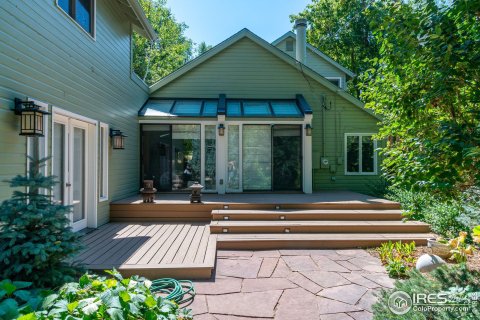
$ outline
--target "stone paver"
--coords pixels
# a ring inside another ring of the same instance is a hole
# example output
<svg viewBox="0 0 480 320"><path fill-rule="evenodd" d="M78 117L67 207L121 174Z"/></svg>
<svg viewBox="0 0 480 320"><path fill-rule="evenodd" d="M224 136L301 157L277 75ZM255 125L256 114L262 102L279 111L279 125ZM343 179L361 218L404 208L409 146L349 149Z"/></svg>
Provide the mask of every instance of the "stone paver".
<svg viewBox="0 0 480 320"><path fill-rule="evenodd" d="M283 259L291 270L294 271L307 271L318 270L318 266L315 263L310 256L284 256Z"/></svg>
<svg viewBox="0 0 480 320"><path fill-rule="evenodd" d="M275 313L274 309L282 293L281 289L274 291L270 291L246 293L238 293L222 295L215 295L207 296L207 302L210 313L215 314L235 315L247 317L274 317Z"/></svg>
<svg viewBox="0 0 480 320"><path fill-rule="evenodd" d="M197 282L195 285L195 290L197 294L213 295L218 294L237 293L241 291L242 283L242 279L228 278L221 278L219 279L215 279L215 281L201 282Z"/></svg>
<svg viewBox="0 0 480 320"><path fill-rule="evenodd" d="M294 288L298 287L293 283L285 278L263 278L259 279L243 279L242 292L256 292L260 291L281 290Z"/></svg>
<svg viewBox="0 0 480 320"><path fill-rule="evenodd" d="M267 278L271 277L278 263L278 258L272 257L274 258L267 257L263 259L260 269L258 273L258 278Z"/></svg>
<svg viewBox="0 0 480 320"><path fill-rule="evenodd" d="M316 296L305 290L301 288L285 290L281 298L275 315L275 319L282 320L310 320L315 318L318 313L318 307L316 303Z"/></svg>
<svg viewBox="0 0 480 320"><path fill-rule="evenodd" d="M350 282L342 276L337 273L333 272L321 271L311 271L307 272L302 272L302 274L308 278L322 287L326 288L350 284Z"/></svg>
<svg viewBox="0 0 480 320"><path fill-rule="evenodd" d="M288 277L291 273L292 272L287 265L284 260L280 258L278 262L274 272L273 271L272 277L278 278L283 277Z"/></svg>
<svg viewBox="0 0 480 320"><path fill-rule="evenodd" d="M323 289L323 288L316 283L307 278L303 275L301 273L295 272L296 273L292 273L288 276L288 280L289 280L299 286L314 294L316 294Z"/></svg>
<svg viewBox="0 0 480 320"><path fill-rule="evenodd" d="M336 313L338 314L334 314L322 315L320 316L320 320L353 320L353 318L348 315L344 313Z"/></svg>
<svg viewBox="0 0 480 320"><path fill-rule="evenodd" d="M217 274L225 276L235 277L242 278L256 278L261 265L263 259L259 258L252 258L247 260L243 259L217 259L217 263L216 270Z"/></svg>
<svg viewBox="0 0 480 320"><path fill-rule="evenodd" d="M317 261L317 265L319 270L323 271L342 272L350 272L350 270L340 264L339 265L340 261L338 263L332 260L330 260L328 256L327 256L322 259L318 260Z"/></svg>
<svg viewBox="0 0 480 320"><path fill-rule="evenodd" d="M388 277L380 261L364 250L354 249L350 250L277 250L245 251L219 250L214 278L209 281L200 281L195 283L197 295L193 303L188 307L193 309L195 320L278 320L302 319L339 320L369 320L373 318L372 307L377 298L376 293L382 288L389 288L393 286L394 281Z"/></svg>
<svg viewBox="0 0 480 320"><path fill-rule="evenodd" d="M362 297L368 290L367 288L354 284L349 284L351 285L338 286L330 288L325 289L318 293L318 295L335 300L355 305Z"/></svg>
<svg viewBox="0 0 480 320"><path fill-rule="evenodd" d="M280 256L280 252L277 250L260 250L258 251L254 251L253 253L253 257L268 258L279 258Z"/></svg>
<svg viewBox="0 0 480 320"><path fill-rule="evenodd" d="M346 303L334 300L321 297L318 297L317 302L318 308L319 310L319 314L324 314L341 313L357 311L361 311L363 310L359 307Z"/></svg>

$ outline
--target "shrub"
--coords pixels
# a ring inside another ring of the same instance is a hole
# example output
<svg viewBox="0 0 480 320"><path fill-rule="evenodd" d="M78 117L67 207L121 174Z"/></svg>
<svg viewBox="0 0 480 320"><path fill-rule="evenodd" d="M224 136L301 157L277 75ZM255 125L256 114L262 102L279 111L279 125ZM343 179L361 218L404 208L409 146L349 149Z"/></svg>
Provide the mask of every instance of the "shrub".
<svg viewBox="0 0 480 320"><path fill-rule="evenodd" d="M68 283L61 287L58 292L45 298L42 306L42 310L28 315L41 320L46 319L114 319L118 320L125 319L152 319L187 320L192 319L191 310L185 309L180 310L176 303L154 295L150 290L151 282L144 278L136 276L129 278L123 278L116 270L107 272L113 277L106 277L86 274L81 277L78 283Z"/></svg>
<svg viewBox="0 0 480 320"><path fill-rule="evenodd" d="M15 319L21 315L30 313L38 309L42 302L43 298L48 292L44 291L34 290L30 288L33 283L27 282L12 281L8 279L0 281L0 319Z"/></svg>
<svg viewBox="0 0 480 320"><path fill-rule="evenodd" d="M415 270L411 271L409 280L395 281L395 288L381 291L379 299L373 306L374 320L385 320L389 319L396 320L420 320L431 319L440 320L455 319L472 320L480 318L480 303L475 301L475 293L480 292L480 272L476 271L469 271L465 264L450 266L446 265L436 269L429 274L423 275ZM447 295L449 301L456 303L466 303L470 307L466 310L462 309L452 309L444 308L422 312L412 309L404 315L393 314L389 308L389 298L391 294L398 291L402 291L407 293L411 297L415 294L423 294L442 293Z"/></svg>
<svg viewBox="0 0 480 320"><path fill-rule="evenodd" d="M470 231L473 226L480 223L480 192L478 188L470 188L456 195L451 195L447 196L418 191L413 191L397 188L390 188L386 197L402 204L404 218L423 221L431 225L432 231L444 237L449 238L455 237L461 231Z"/></svg>
<svg viewBox="0 0 480 320"><path fill-rule="evenodd" d="M390 241L387 243L383 243L377 250L380 256L380 258L383 264L386 265L386 269L390 277L395 278L403 278L407 277L408 272L412 269L415 261L415 257L413 255L416 247L415 242L407 243L402 243L401 241L393 243Z"/></svg>
<svg viewBox="0 0 480 320"><path fill-rule="evenodd" d="M78 236L70 229L70 222L68 218L71 208L52 201L51 197L42 193L43 190L51 190L55 184L54 177L42 175L39 169L45 163L46 159L40 160L31 159L31 164L29 172L26 176L17 176L10 181L11 187L16 188L11 199L4 201L0 207L0 278L33 282L35 287L54 287L73 280L76 269L65 264L66 259L71 257L80 250ZM18 190L19 187L28 192Z"/></svg>

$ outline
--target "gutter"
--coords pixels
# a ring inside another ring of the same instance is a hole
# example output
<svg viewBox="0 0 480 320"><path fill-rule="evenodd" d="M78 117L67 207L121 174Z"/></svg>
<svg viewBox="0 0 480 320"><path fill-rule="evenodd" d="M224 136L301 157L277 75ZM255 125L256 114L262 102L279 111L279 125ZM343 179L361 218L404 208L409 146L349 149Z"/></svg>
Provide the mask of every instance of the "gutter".
<svg viewBox="0 0 480 320"><path fill-rule="evenodd" d="M150 22L146 16L144 11L143 9L137 0L127 0L128 3L134 12L141 26L145 32L146 35L150 40L155 41L158 39L158 36Z"/></svg>

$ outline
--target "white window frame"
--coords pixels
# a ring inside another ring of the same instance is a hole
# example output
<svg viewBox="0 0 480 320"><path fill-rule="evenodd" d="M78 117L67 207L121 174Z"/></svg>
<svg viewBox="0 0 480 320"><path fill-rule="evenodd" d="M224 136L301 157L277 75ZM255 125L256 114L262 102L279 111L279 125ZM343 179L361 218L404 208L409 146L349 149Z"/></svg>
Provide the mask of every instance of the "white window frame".
<svg viewBox="0 0 480 320"><path fill-rule="evenodd" d="M343 88L342 89L344 88L343 83L343 78L341 77L324 77L328 80L339 80L339 88Z"/></svg>
<svg viewBox="0 0 480 320"><path fill-rule="evenodd" d="M100 185L99 183L99 192L98 196L99 198L99 202L107 201L109 199L108 188L108 181L109 173L108 175L109 161L109 125L105 123L100 122L99 129L99 135L98 133L99 141L99 157L100 155L99 164L99 168L102 168L102 179L99 181L104 182ZM101 135L103 130L103 136ZM104 150L100 150L101 147Z"/></svg>
<svg viewBox="0 0 480 320"><path fill-rule="evenodd" d="M48 144L50 137L49 131L51 118L48 114L44 114L44 122L43 126L44 130L44 137L38 137L39 145L38 144L39 150L39 160L48 157L49 153ZM27 150L26 169L26 173L28 174L30 170L31 160L27 157L32 155L33 141L34 137L27 136L26 143ZM48 112L48 104L37 100L31 99L26 99L39 106L42 111ZM40 168L40 172L45 176L49 175L48 169L49 167L48 163L52 161L48 159L42 168ZM47 189L43 189L42 194L48 195L51 191ZM28 193L28 186L27 191Z"/></svg>
<svg viewBox="0 0 480 320"><path fill-rule="evenodd" d="M55 5L59 10L61 12L81 30L83 31L83 33L87 34L91 40L96 41L96 5L97 1L96 0L92 0L92 13L91 11L92 19L92 29L91 33L86 30L67 12L58 4L58 0L55 0Z"/></svg>
<svg viewBox="0 0 480 320"><path fill-rule="evenodd" d="M362 155L362 137L366 136L371 137L376 133L345 133L344 140L344 171L345 175L378 175L378 169L377 145L377 140L373 139L374 165L374 172L362 172L362 160L363 162ZM348 166L347 161L348 151L347 138L350 136L354 136L359 137L359 172L348 172L347 168Z"/></svg>

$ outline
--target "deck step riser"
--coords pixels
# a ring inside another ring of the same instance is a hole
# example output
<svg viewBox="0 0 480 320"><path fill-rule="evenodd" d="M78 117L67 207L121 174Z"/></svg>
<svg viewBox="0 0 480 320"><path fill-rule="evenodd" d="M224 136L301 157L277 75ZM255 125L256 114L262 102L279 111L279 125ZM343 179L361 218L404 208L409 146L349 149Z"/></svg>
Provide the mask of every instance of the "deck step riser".
<svg viewBox="0 0 480 320"><path fill-rule="evenodd" d="M282 240L270 241L250 240L228 241L217 240L217 249L230 250L262 250L285 249L333 249L356 248L360 248L379 247L382 243L390 241L388 239L354 240L340 240L337 239L333 240L323 240L319 241L311 240ZM424 238L413 239L409 238L402 241L407 242L415 241L417 246L425 246L428 241ZM402 239L394 239L391 241L398 241Z"/></svg>
<svg viewBox="0 0 480 320"><path fill-rule="evenodd" d="M270 214L263 214L212 214L212 220L220 220L243 221L266 220L285 220L289 221L304 220L326 220L333 221L337 220L350 221L354 220L375 221L397 221L402 219L402 214L382 214L378 213L366 214L360 214L356 213L348 214L339 214L335 213L327 214L296 214L294 215L274 213Z"/></svg>
<svg viewBox="0 0 480 320"><path fill-rule="evenodd" d="M211 224L210 229L211 234L230 233L234 234L239 233L426 233L430 232L429 226L419 225L391 226L374 225L374 226L315 226L227 226L212 226Z"/></svg>

